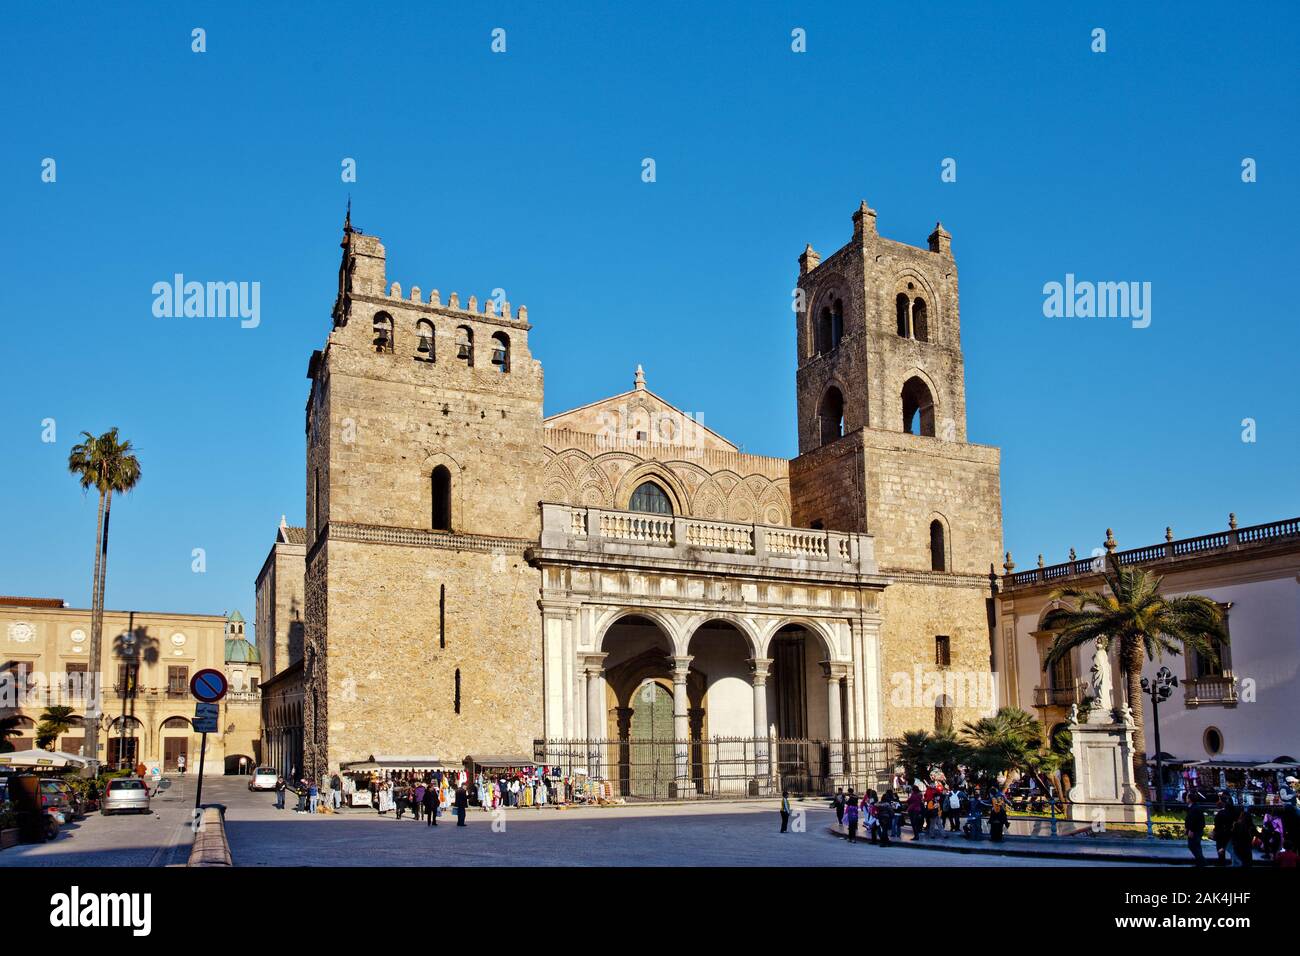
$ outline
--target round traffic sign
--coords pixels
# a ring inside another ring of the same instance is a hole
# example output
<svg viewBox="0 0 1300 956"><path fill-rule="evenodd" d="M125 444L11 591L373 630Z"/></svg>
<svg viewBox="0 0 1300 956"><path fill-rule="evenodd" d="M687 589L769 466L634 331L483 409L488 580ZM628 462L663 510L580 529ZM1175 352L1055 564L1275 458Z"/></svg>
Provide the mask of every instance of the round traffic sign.
<svg viewBox="0 0 1300 956"><path fill-rule="evenodd" d="M197 671L193 676L190 683L190 689L193 696L200 701L211 703L219 701L226 695L228 687L225 675L219 670L208 668Z"/></svg>

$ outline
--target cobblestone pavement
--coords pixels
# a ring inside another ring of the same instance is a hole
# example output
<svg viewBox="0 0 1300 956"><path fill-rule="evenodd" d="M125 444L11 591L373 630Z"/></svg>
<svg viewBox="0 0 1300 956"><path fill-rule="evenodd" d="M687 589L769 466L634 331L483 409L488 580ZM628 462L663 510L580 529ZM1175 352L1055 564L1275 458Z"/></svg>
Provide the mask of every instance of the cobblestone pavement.
<svg viewBox="0 0 1300 956"><path fill-rule="evenodd" d="M780 834L775 801L532 810L510 809L497 818L480 810L470 810L467 828L455 828L454 818L441 818L438 828L362 810L315 816L275 810L272 793L248 793L244 778L214 778L204 784L204 803L225 803L227 833L236 866L453 866L479 865L890 866L968 867L1119 865L1096 862L1024 859L851 846L828 831L834 817L820 800L794 806L803 812L804 831ZM40 845L24 845L0 852L0 866L159 866L184 862L190 842L188 821L194 798L192 777L157 795L151 815L104 817L96 815L64 829L57 841Z"/></svg>
<svg viewBox="0 0 1300 956"><path fill-rule="evenodd" d="M319 866L541 865L714 866L1072 866L1072 861L1013 859L850 846L827 831L834 817L822 802L803 804L805 831L780 834L775 800L738 803L704 803L616 808L522 809L503 811L504 826L495 828L492 814L471 809L466 828L456 828L453 818L441 818L437 828L361 810L314 817L275 809L270 795L260 795L254 800L233 802L227 813L227 832L236 866L314 865Z"/></svg>
<svg viewBox="0 0 1300 956"><path fill-rule="evenodd" d="M62 827L58 839L42 844L22 844L0 852L0 867L96 866L101 867L144 867L183 863L187 858L192 836L189 826L195 797L193 776L186 778L177 778L153 797L150 814L103 816L97 813ZM204 801L208 800L209 788L224 793L233 789L226 781L218 779L204 784ZM242 795L250 797L245 788Z"/></svg>

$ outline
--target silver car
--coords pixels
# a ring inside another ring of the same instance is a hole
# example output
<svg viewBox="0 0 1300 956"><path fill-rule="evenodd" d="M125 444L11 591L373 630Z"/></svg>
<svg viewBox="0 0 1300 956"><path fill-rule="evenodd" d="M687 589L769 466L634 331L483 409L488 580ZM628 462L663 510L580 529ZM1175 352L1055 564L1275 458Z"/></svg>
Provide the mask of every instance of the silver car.
<svg viewBox="0 0 1300 956"><path fill-rule="evenodd" d="M150 813L150 799L148 785L144 780L138 777L122 777L112 779L107 782L101 803L101 811L103 815L125 811L141 812Z"/></svg>

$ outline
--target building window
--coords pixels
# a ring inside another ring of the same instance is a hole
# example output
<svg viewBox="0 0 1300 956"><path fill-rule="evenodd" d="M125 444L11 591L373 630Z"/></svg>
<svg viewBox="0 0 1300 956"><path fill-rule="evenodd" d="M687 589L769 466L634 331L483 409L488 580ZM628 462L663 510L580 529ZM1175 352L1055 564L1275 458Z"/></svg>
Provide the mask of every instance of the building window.
<svg viewBox="0 0 1300 956"><path fill-rule="evenodd" d="M316 532L319 533L322 522L322 511L320 499L320 470L318 466L314 471L312 504L313 510L313 525Z"/></svg>
<svg viewBox="0 0 1300 956"><path fill-rule="evenodd" d="M435 361L435 329L432 322L426 319L419 320L416 327L418 340L416 360L431 362Z"/></svg>
<svg viewBox="0 0 1300 956"><path fill-rule="evenodd" d="M843 334L843 301L837 298L834 302L831 309L831 349L833 350L838 348L841 342Z"/></svg>
<svg viewBox="0 0 1300 956"><path fill-rule="evenodd" d="M941 667L948 667L951 663L951 658L950 637L941 635L935 637L935 665Z"/></svg>
<svg viewBox="0 0 1300 956"><path fill-rule="evenodd" d="M930 522L930 551L932 571L947 571L945 532L942 521L935 519Z"/></svg>
<svg viewBox="0 0 1300 956"><path fill-rule="evenodd" d="M116 689L121 697L130 697L135 695L137 688L137 669L134 663L120 663L118 667Z"/></svg>
<svg viewBox="0 0 1300 956"><path fill-rule="evenodd" d="M922 342L928 342L928 315L926 303L923 298L917 297L912 301L911 318L912 335L915 340Z"/></svg>
<svg viewBox="0 0 1300 956"><path fill-rule="evenodd" d="M433 469L431 476L431 498L432 504L431 529L441 531L450 531L452 527L452 482L450 470L445 465L439 465Z"/></svg>
<svg viewBox="0 0 1300 956"><path fill-rule="evenodd" d="M502 332L497 332L492 335L492 353L491 364L494 369L501 373L506 373L510 371L510 342L508 336Z"/></svg>
<svg viewBox="0 0 1300 956"><path fill-rule="evenodd" d="M896 298L896 326L897 336L905 338L909 336L909 301L906 293L899 293Z"/></svg>
<svg viewBox="0 0 1300 956"><path fill-rule="evenodd" d="M816 353L821 354L828 353L831 349L832 323L832 315L829 307L823 307L820 312L816 333Z"/></svg>
<svg viewBox="0 0 1300 956"><path fill-rule="evenodd" d="M915 435L935 437L935 419L933 398L924 381L918 377L912 377L904 384L901 394L903 431Z"/></svg>
<svg viewBox="0 0 1300 956"><path fill-rule="evenodd" d="M456 336L456 358L472 368L473 365L473 331L467 326L462 326L457 327Z"/></svg>
<svg viewBox="0 0 1300 956"><path fill-rule="evenodd" d="M188 666L168 666L168 675L167 693L169 697L179 697L188 696L189 690L189 683Z"/></svg>
<svg viewBox="0 0 1300 956"><path fill-rule="evenodd" d="M1075 682L1072 652L1064 655L1053 664L1051 672L1052 689L1062 694L1073 690ZM1064 697L1057 697L1058 702L1067 699Z"/></svg>
<svg viewBox="0 0 1300 956"><path fill-rule="evenodd" d="M67 663L65 667L65 691L68 698L76 700L85 699L89 686L88 664L80 663Z"/></svg>
<svg viewBox="0 0 1300 956"><path fill-rule="evenodd" d="M461 713L461 672L458 667L455 671L454 704L454 711L457 715Z"/></svg>
<svg viewBox="0 0 1300 956"><path fill-rule="evenodd" d="M445 649L446 645L445 620L446 600L446 593L445 584L440 585L439 610L439 644L440 648Z"/></svg>
<svg viewBox="0 0 1300 956"><path fill-rule="evenodd" d="M393 320L391 316L384 312L375 314L373 321L373 345L376 353L391 354L394 350Z"/></svg>
<svg viewBox="0 0 1300 956"><path fill-rule="evenodd" d="M838 388L831 386L823 397L819 411L820 445L826 445L843 436L844 432L844 403L842 395Z"/></svg>
<svg viewBox="0 0 1300 956"><path fill-rule="evenodd" d="M1203 737L1203 741L1206 752L1210 756L1216 756L1222 752L1224 744L1222 733L1218 728L1210 727L1205 730Z"/></svg>
<svg viewBox="0 0 1300 956"><path fill-rule="evenodd" d="M672 515L673 509L671 501L663 489L653 482L647 481L639 485L632 494L629 504L629 510L655 514Z"/></svg>

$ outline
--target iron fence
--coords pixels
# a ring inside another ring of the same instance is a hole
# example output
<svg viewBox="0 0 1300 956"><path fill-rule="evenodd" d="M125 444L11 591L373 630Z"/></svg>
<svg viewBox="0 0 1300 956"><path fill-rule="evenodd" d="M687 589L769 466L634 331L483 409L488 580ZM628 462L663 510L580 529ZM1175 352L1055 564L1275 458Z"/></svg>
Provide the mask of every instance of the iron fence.
<svg viewBox="0 0 1300 956"><path fill-rule="evenodd" d="M862 790L886 786L897 768L897 741L885 739L829 741L816 739L717 737L702 739L623 738L535 740L534 760L559 775L601 784L611 796L629 800L660 800L687 797L737 797L774 795L784 790L803 795L830 793L837 786L852 786Z"/></svg>

